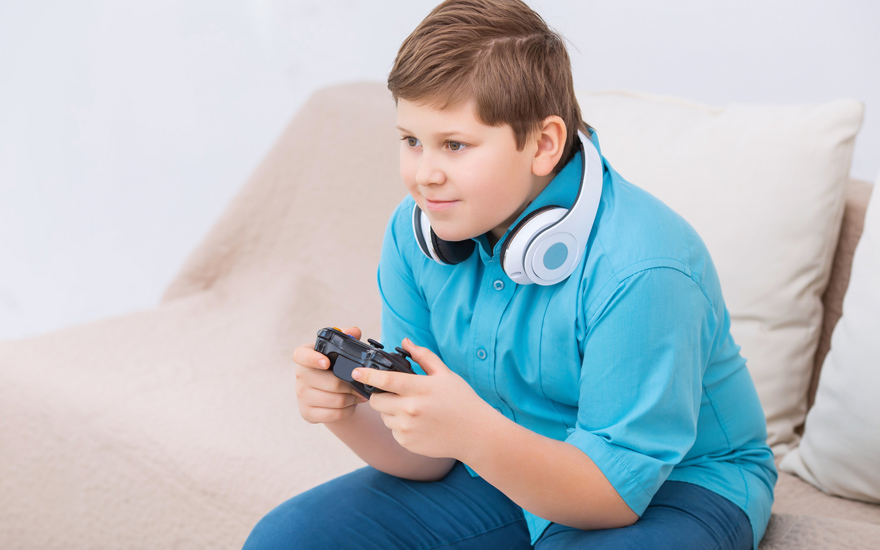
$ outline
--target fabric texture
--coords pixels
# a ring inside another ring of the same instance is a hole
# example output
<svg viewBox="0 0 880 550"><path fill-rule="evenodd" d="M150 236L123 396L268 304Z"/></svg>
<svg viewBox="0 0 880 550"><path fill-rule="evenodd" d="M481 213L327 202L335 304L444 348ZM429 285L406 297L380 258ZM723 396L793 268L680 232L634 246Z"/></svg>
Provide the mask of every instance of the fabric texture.
<svg viewBox="0 0 880 550"><path fill-rule="evenodd" d="M880 525L827 517L784 514L774 514L768 527L767 534L759 550L825 550L832 549L871 550L877 547L877 543L880 538Z"/></svg>
<svg viewBox="0 0 880 550"><path fill-rule="evenodd" d="M783 514L807 517L824 517L857 522L880 525L880 505L841 497L831 496L793 474L780 469L775 491L773 514Z"/></svg>
<svg viewBox="0 0 880 550"><path fill-rule="evenodd" d="M822 295L827 284L844 205L843 190L849 171L854 140L863 119L863 104L850 99L814 105L734 105L711 107L677 99L624 92L581 93L580 97L584 119L598 130L603 139L604 155L621 173L665 202L692 224L705 241L717 267L732 320L732 331L755 381L768 422L768 440L778 457L783 455L797 442L796 427L803 422L807 408L805 399L822 324Z"/></svg>
<svg viewBox="0 0 880 550"><path fill-rule="evenodd" d="M832 335L831 346L823 367L814 405L807 417L802 442L782 460L781 466L831 494L861 500L880 503L880 470L877 466L877 459L880 455L880 401L877 397L880 380L880 288L877 281L880 270L880 196L875 193L867 208L863 232L854 254L849 284L843 303L843 314Z"/></svg>
<svg viewBox="0 0 880 550"><path fill-rule="evenodd" d="M378 279L383 303L382 333L385 344L395 346L405 337L431 349L485 400L508 419L546 437L571 443L590 457L632 510L641 515L666 478L701 485L736 503L749 515L757 543L769 517L776 471L766 439L765 422L754 386L730 332L730 322L714 267L703 243L687 222L654 197L629 182L603 160L603 187L595 222L577 268L567 280L551 286L516 285L501 268L500 255L517 223L550 204L570 208L579 190L582 157L578 153L526 209L492 248L484 235L475 239L479 246L467 261L452 267L430 260L418 247L411 222L414 200L407 196L391 218L383 245ZM551 522L524 511L534 540Z"/></svg>

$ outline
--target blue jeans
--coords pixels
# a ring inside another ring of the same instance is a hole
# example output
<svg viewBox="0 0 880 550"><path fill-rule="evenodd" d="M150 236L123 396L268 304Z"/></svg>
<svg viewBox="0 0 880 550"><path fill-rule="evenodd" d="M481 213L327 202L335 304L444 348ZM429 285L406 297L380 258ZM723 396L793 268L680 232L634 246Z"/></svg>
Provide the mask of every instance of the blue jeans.
<svg viewBox="0 0 880 550"><path fill-rule="evenodd" d="M528 531L520 508L495 488L480 478L472 478L460 463L444 479L436 482L415 482L394 477L366 467L304 492L274 509L257 524L244 545L244 550L317 549L351 548L384 550L473 549L532 549ZM555 524L548 528L535 545L540 550L583 548L598 549L672 549L677 550L752 549L752 533L748 518L736 505L712 492L692 484L668 481L664 483L641 518L633 525L625 528L584 531Z"/></svg>

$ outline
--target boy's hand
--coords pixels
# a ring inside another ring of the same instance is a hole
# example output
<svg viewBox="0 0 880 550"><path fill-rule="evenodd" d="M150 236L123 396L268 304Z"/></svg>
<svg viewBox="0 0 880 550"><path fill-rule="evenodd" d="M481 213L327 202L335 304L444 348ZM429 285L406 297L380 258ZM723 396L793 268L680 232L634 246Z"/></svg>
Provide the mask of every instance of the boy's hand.
<svg viewBox="0 0 880 550"><path fill-rule="evenodd" d="M358 394L352 387L335 376L330 369L330 360L324 355L314 349L314 343L302 345L294 351L293 358L296 363L296 390L299 411L302 417L309 423L331 423L348 418L353 414L358 404L368 401ZM357 339L361 338L361 331L355 326L342 331Z"/></svg>
<svg viewBox="0 0 880 550"><path fill-rule="evenodd" d="M450 370L437 355L426 348L414 345L409 339L405 339L402 346L422 368L428 376L415 376L411 374L363 368L353 370L353 377L364 384L380 388L391 393L374 393L370 400L371 407L380 413L383 421L401 446L414 453L434 458L449 457L462 460L472 446L478 443L476 433L485 415L497 414L492 407L478 396L465 380Z"/></svg>

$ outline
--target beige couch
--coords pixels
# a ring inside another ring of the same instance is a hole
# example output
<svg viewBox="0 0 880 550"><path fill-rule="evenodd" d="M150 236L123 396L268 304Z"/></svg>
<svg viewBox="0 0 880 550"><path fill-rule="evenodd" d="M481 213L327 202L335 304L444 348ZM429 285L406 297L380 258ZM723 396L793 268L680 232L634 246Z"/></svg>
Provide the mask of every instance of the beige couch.
<svg viewBox="0 0 880 550"><path fill-rule="evenodd" d="M0 549L97 548L239 548L257 519L286 498L362 464L322 427L305 424L296 413L291 352L296 345L313 340L316 330L327 325L360 325L366 337L379 338L379 301L375 283L375 266L385 222L404 191L397 174L393 103L381 84L356 84L323 89L302 108L243 189L168 287L157 308L23 340L0 343ZM773 515L762 548L874 548L880 544L880 506L829 496L789 474L781 473ZM852 180L846 188L846 212L826 232L836 244L833 274L816 275L825 306L822 347L806 344L808 354L816 355L814 381L840 306L871 185ZM796 434L780 439L779 452L797 444ZM806 403L809 383L798 396ZM602 152L616 149L611 138Z"/></svg>

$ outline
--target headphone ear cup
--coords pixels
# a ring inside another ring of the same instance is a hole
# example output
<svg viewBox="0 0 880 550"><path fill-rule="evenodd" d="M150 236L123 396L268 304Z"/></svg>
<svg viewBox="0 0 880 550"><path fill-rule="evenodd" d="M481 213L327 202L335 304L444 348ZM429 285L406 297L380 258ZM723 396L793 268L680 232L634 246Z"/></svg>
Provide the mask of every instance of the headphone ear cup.
<svg viewBox="0 0 880 550"><path fill-rule="evenodd" d="M511 232L502 248L501 255L502 268L511 280L518 284L543 284L543 282L534 278L526 264L526 259L528 252L536 238L546 229L555 224L569 211L565 208L557 206L545 206L534 211L521 221Z"/></svg>
<svg viewBox="0 0 880 550"><path fill-rule="evenodd" d="M446 241L438 237L431 227L427 216L418 206L414 204L412 217L414 234L419 247L426 256L442 264L454 265L463 262L472 255L476 243L472 240L458 241Z"/></svg>
<svg viewBox="0 0 880 550"><path fill-rule="evenodd" d="M442 263L453 265L461 263L469 258L472 254L476 244L473 240L457 241L447 241L440 239L434 232L432 228L430 234L435 253Z"/></svg>

